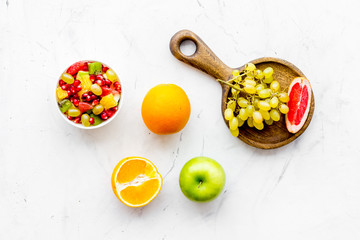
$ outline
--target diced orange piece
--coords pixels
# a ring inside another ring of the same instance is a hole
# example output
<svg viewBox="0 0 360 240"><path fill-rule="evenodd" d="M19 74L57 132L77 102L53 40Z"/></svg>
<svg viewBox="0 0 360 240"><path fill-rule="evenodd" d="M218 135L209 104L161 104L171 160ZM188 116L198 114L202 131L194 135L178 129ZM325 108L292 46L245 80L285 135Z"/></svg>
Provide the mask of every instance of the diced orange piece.
<svg viewBox="0 0 360 240"><path fill-rule="evenodd" d="M105 96L100 100L100 104L104 106L105 109L109 109L116 106L117 105L117 101L115 99L113 94L109 94Z"/></svg>
<svg viewBox="0 0 360 240"><path fill-rule="evenodd" d="M64 100L63 99L68 97L68 95L67 91L61 89L61 87L57 87L56 91L56 95L58 99L58 101Z"/></svg>

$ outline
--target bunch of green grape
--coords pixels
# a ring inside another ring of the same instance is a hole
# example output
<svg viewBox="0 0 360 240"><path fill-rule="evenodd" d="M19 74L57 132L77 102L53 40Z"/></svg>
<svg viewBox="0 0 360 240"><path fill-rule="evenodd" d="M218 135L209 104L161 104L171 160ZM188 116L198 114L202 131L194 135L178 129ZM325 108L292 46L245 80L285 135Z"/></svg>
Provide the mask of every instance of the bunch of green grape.
<svg viewBox="0 0 360 240"><path fill-rule="evenodd" d="M225 119L229 121L229 126L231 134L236 137L239 135L239 128L246 122L249 127L254 127L259 130L264 129L264 122L268 125L272 125L274 121L279 121L281 116L279 115L288 113L289 109L287 105L289 98L288 94L284 90L280 92L280 86L279 82L273 79L273 69L268 67L262 71L256 67L253 63L248 63L245 67L244 71L235 70L232 72L233 78L228 81L225 81L218 79L218 81L231 87L231 95L228 99L226 108L224 114Z"/></svg>

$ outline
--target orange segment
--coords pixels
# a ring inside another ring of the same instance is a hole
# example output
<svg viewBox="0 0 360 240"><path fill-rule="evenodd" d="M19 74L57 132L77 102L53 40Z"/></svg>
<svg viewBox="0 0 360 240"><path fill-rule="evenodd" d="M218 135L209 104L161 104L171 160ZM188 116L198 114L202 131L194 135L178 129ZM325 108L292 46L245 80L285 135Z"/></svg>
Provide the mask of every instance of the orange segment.
<svg viewBox="0 0 360 240"><path fill-rule="evenodd" d="M154 164L150 161L144 158L138 157L129 157L120 161L115 168L112 175L111 181L113 190L118 199L126 205L132 207L141 207L146 205L154 199L158 194L162 186L162 177L158 172Z"/></svg>
<svg viewBox="0 0 360 240"><path fill-rule="evenodd" d="M153 197L154 194L159 188L160 187L158 179L151 179L147 181L146 181L142 184L138 186L129 186L120 192L120 195L122 199L126 199L127 201L132 203L134 205L140 205L146 202Z"/></svg>

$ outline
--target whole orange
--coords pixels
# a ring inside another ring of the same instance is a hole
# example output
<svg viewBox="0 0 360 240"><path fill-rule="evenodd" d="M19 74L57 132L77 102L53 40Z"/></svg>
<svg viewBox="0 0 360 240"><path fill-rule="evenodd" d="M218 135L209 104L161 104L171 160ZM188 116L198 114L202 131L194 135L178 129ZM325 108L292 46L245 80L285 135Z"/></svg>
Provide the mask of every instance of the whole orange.
<svg viewBox="0 0 360 240"><path fill-rule="evenodd" d="M159 84L148 91L143 101L141 111L143 120L146 126L153 132L160 135L171 134L178 132L184 128L188 121L190 116L191 109L189 100L184 90L178 86L174 84Z"/></svg>

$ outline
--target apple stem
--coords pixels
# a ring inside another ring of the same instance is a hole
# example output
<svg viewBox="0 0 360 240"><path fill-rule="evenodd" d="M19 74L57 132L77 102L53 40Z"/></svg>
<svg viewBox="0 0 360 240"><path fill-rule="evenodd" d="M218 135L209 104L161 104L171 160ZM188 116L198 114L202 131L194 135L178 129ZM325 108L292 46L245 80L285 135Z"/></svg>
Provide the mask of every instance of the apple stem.
<svg viewBox="0 0 360 240"><path fill-rule="evenodd" d="M198 186L196 187L199 188L200 188L200 187L203 182L204 181L200 181Z"/></svg>

